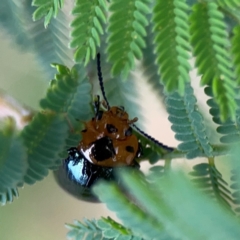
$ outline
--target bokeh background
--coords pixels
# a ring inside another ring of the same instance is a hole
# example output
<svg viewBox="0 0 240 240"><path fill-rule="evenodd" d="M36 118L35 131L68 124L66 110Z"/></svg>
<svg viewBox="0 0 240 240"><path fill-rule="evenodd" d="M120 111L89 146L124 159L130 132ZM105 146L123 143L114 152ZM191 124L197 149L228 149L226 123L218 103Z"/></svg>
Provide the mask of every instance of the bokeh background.
<svg viewBox="0 0 240 240"><path fill-rule="evenodd" d="M32 186L25 185L22 189L19 190L20 197L10 204L0 207L0 240L61 240L66 239L67 230L64 226L65 223L72 223L76 219L81 221L84 217L90 219L94 218L97 219L101 216L110 216L117 220L116 216L105 208L105 204L95 203L89 203L78 200L68 194L58 186L54 179L53 175L50 171L48 177ZM12 42L9 36L0 32L0 89L4 90L6 93L15 98L21 103L34 109L38 109L38 102L45 94L49 81L43 73L42 69L33 55L19 50ZM167 119L167 115L163 107L154 94L154 90L145 84L142 75L137 79L138 89L140 92L140 100L145 118L145 125L148 133L166 144L170 146L176 146L177 144ZM141 169L147 169L147 164L142 164Z"/></svg>

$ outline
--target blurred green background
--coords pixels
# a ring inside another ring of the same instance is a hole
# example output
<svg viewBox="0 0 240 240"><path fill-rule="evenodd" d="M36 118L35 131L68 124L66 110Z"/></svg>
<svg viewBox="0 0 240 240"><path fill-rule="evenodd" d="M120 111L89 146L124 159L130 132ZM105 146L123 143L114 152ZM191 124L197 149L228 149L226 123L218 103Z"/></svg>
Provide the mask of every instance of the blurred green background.
<svg viewBox="0 0 240 240"><path fill-rule="evenodd" d="M20 197L9 204L0 207L0 240L57 240L66 239L67 230L64 226L65 223L72 223L74 219L82 220L85 217L91 219L109 215L114 217L114 214L108 212L103 204L98 204L88 203L75 199L60 188L55 181L51 172L48 177L32 186L25 185L22 189L19 190ZM9 36L0 33L0 88L4 90L22 103L37 110L39 100L44 96L48 83L46 77L43 73L40 66L32 54L21 52L17 48L10 40Z"/></svg>

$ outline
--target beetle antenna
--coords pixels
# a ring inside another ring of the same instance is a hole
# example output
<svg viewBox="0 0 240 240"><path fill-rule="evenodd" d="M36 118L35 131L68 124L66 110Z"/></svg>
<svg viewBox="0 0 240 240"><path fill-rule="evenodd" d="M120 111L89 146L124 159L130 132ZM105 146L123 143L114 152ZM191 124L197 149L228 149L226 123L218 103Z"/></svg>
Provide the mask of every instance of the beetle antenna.
<svg viewBox="0 0 240 240"><path fill-rule="evenodd" d="M110 108L110 106L107 99L104 88L103 81L102 73L101 69L100 54L101 53L97 53L97 65L98 77L101 91L104 99L106 103L108 111Z"/></svg>
<svg viewBox="0 0 240 240"><path fill-rule="evenodd" d="M175 148L169 147L163 144L157 140L146 133L140 129L134 124L133 123L133 127L140 133L146 137L154 143L159 146L170 152L172 152L174 149Z"/></svg>

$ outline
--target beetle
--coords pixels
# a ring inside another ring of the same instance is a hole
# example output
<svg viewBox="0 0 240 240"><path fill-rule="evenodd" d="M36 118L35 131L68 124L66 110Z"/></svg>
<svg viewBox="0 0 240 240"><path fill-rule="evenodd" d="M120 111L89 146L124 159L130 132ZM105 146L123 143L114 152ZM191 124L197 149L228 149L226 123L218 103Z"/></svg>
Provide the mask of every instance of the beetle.
<svg viewBox="0 0 240 240"><path fill-rule="evenodd" d="M137 137L133 132L133 128L141 135L169 153L174 150L174 149L163 144L144 132L135 125L137 118L129 119L129 117L123 106L114 106L110 107L104 91L103 81L100 64L100 54L97 54L97 65L99 82L104 101L101 103L98 95L94 102L94 110L95 114L93 118L85 123L85 128L81 131L82 139L78 145L79 146L68 148L68 157L63 161L62 165L56 173L55 171L55 177L60 186L68 192L76 197L87 201L98 202L98 198L91 193L91 188L98 180L103 179L108 181L113 180L121 184L115 175L115 170L118 169L119 171L125 167L133 169L139 169L140 166L137 160L142 156L142 148Z"/></svg>
<svg viewBox="0 0 240 240"><path fill-rule="evenodd" d="M123 167L130 167L134 169L139 169L140 167L136 159L140 157L142 153L142 149L137 137L133 134L132 125L139 119L135 118L130 120L128 114L122 106L114 106L110 107L104 92L102 76L100 65L100 56L98 53L97 57L98 75L101 89L105 101L101 103L98 95L94 102L94 110L95 114L93 118L85 123L85 128L81 131L82 139L77 147L71 147L68 151L68 155L67 159L63 160L63 164L55 175L58 182L63 189L81 199L89 201L97 201L97 198L92 195L91 188L99 179L112 180L118 181L115 176L115 169L120 169Z"/></svg>

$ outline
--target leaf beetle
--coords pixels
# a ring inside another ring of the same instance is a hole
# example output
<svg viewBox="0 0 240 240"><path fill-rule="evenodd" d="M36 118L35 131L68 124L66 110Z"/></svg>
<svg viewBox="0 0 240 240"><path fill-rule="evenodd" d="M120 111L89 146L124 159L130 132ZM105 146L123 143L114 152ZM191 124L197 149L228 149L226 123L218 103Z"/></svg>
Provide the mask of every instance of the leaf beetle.
<svg viewBox="0 0 240 240"><path fill-rule="evenodd" d="M98 65L98 73L100 85L104 99L101 105L99 96L98 95L94 102L94 109L95 115L91 120L85 123L85 128L81 131L82 139L77 147L71 147L68 151L68 157L63 162L62 166L55 173L55 177L60 186L65 190L76 197L83 200L97 202L97 198L91 193L91 186L100 179L117 181L114 171L117 167L119 169L126 166L138 169L141 167L136 160L141 156L142 150L141 146L137 138L132 131L132 125L139 119L135 118L130 120L127 113L122 106L118 107L116 106L110 107L106 97L103 85L102 75L100 65L100 54L97 55Z"/></svg>
<svg viewBox="0 0 240 240"><path fill-rule="evenodd" d="M121 170L125 167L130 167L133 169L139 169L140 167L137 159L142 156L142 148L140 142L133 132L132 127L147 139L169 152L173 151L173 148L166 146L144 132L134 124L139 119L135 118L130 120L127 113L122 106L116 106L110 107L105 94L100 64L100 54L97 54L97 60L98 76L101 90L104 100L101 105L101 103L98 95L94 102L94 110L95 114L92 119L85 123L85 128L81 131L82 139L78 145L79 146L68 148L68 157L63 162L62 166L55 173L55 177L60 186L72 195L80 199L87 201L98 202L97 197L92 194L91 188L99 179L119 181L118 180L115 175L115 169Z"/></svg>

